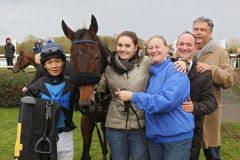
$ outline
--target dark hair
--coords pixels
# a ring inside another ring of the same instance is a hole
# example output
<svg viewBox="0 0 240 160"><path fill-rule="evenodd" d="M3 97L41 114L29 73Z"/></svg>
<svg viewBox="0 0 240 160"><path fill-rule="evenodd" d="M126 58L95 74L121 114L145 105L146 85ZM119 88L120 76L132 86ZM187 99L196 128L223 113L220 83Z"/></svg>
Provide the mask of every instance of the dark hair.
<svg viewBox="0 0 240 160"><path fill-rule="evenodd" d="M117 41L121 38L119 37L126 36L132 39L132 40L134 44L134 45L138 45L138 38L135 32L129 31L124 31L118 35L117 40Z"/></svg>
<svg viewBox="0 0 240 160"><path fill-rule="evenodd" d="M211 19L203 16L196 18L193 22L193 27L195 23L200 22L206 22L210 28L211 33L213 30L214 24Z"/></svg>
<svg viewBox="0 0 240 160"><path fill-rule="evenodd" d="M5 40L7 43L7 40L10 40L11 42L11 38L9 37L8 36Z"/></svg>

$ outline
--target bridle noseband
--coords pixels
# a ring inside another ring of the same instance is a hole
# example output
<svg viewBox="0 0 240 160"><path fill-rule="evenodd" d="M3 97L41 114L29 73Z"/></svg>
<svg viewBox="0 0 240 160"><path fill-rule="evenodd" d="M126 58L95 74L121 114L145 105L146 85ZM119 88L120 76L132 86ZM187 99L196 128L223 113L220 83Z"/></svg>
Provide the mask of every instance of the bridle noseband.
<svg viewBox="0 0 240 160"><path fill-rule="evenodd" d="M72 45L80 44L87 43L91 43L97 45L98 45L97 41L93 40L76 40L72 42Z"/></svg>

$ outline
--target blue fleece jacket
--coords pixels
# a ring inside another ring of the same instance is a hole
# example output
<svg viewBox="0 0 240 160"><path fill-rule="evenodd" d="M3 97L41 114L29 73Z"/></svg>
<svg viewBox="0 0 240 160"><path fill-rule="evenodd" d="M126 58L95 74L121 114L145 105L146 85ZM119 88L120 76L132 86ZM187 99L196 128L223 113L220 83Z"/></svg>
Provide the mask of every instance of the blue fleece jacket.
<svg viewBox="0 0 240 160"><path fill-rule="evenodd" d="M182 110L181 105L183 102L187 101L187 97L190 97L190 83L188 79L187 74L183 74L175 70L172 62L168 59L160 64L154 64L150 67L150 71L151 75L149 85L147 89L146 93L140 92L135 92L132 97L131 101L136 104L137 108L141 109L145 111L146 125L146 137L156 143L168 143L189 139L193 137L194 121L194 117L192 113L188 113Z"/></svg>

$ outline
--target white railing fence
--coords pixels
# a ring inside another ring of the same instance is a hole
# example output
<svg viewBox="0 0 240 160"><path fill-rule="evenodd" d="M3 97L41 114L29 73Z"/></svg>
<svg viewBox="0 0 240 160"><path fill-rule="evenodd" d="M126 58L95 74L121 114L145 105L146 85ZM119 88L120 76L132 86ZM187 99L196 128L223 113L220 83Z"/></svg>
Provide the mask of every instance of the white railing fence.
<svg viewBox="0 0 240 160"><path fill-rule="evenodd" d="M7 66L6 57L5 59L4 55L0 55L0 68L13 68L13 66ZM14 65L17 59L18 55L15 55L15 58L13 59L13 63ZM67 59L69 60L70 58L70 54L66 54ZM35 68L33 66L29 66L26 68Z"/></svg>
<svg viewBox="0 0 240 160"><path fill-rule="evenodd" d="M233 68L234 67L236 69L240 69L240 58L230 58L230 62Z"/></svg>
<svg viewBox="0 0 240 160"><path fill-rule="evenodd" d="M230 58L230 62L232 66L233 67L239 69L240 69L240 58ZM7 66L6 59L2 56L0 56L0 68L12 68L12 66ZM13 62L14 64L17 58L17 54L13 60ZM66 54L68 61L70 57L70 55L69 54ZM31 68L34 66L29 66Z"/></svg>

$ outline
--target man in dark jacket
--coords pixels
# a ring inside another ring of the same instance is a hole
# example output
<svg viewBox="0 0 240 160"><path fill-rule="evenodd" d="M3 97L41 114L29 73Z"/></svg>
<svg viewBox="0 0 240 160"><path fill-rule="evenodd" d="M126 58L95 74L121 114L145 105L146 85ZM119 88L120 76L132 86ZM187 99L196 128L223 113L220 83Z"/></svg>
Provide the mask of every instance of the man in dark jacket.
<svg viewBox="0 0 240 160"><path fill-rule="evenodd" d="M36 54L40 53L43 46L42 41L41 39L38 39L35 43L33 47L33 53Z"/></svg>
<svg viewBox="0 0 240 160"><path fill-rule="evenodd" d="M176 46L177 48L177 55L179 59L187 59L189 62L188 75L190 82L190 97L188 102L184 102L182 106L183 109L187 112L191 112L194 114L195 122L194 136L193 138L190 159L193 160L198 160L201 146L202 134L202 121L203 115L206 115L211 113L215 111L217 107L217 103L214 95L213 94L213 85L212 80L211 71L206 71L202 73L198 73L196 69L197 62L193 59L193 54L195 51L195 37L189 32L184 32L178 37Z"/></svg>
<svg viewBox="0 0 240 160"><path fill-rule="evenodd" d="M6 39L6 43L4 47L5 51L5 57L7 62L7 66L13 66L13 60L15 51L15 47L11 42L11 40L8 36Z"/></svg>

